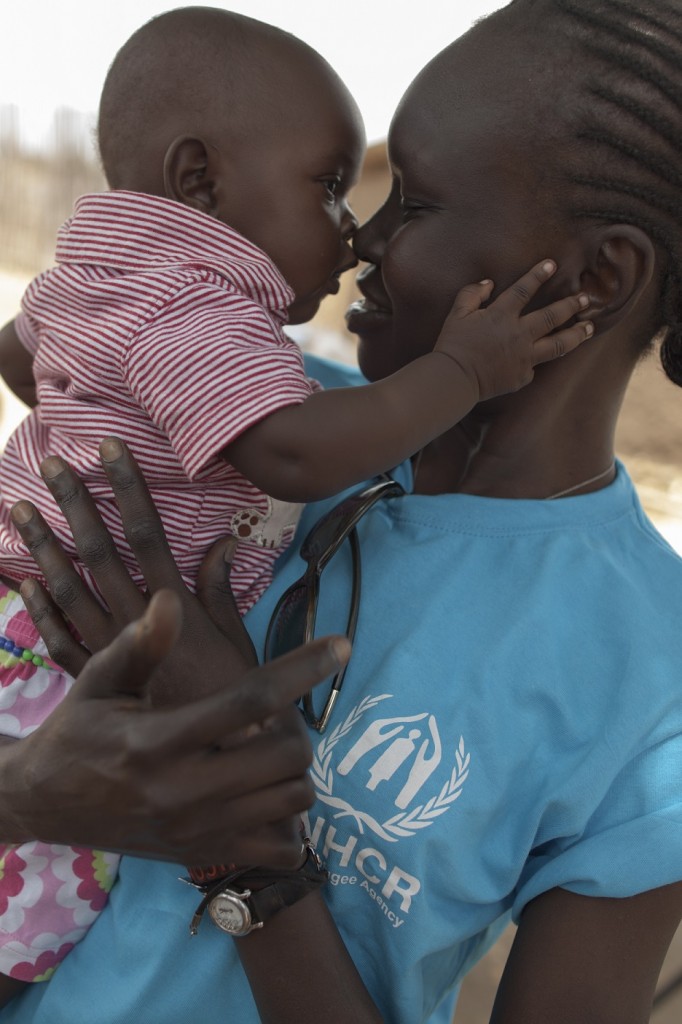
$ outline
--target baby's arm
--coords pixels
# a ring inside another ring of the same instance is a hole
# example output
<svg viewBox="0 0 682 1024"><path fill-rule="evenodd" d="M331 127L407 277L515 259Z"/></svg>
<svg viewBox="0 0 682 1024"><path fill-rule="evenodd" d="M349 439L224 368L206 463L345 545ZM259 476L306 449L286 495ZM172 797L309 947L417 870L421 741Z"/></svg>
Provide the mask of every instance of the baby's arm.
<svg viewBox="0 0 682 1024"><path fill-rule="evenodd" d="M573 317L587 304L585 296L572 296L525 315L522 311L557 267L550 261L543 261L484 309L479 308L492 292L491 280L461 290L439 336L434 352L418 358L384 380L363 387L338 389L313 394L299 405L286 406L253 425L221 453L239 472L272 497L290 501L310 501L326 497L400 463L460 421L480 401L521 388L532 379L534 366L573 350L592 334L592 324L581 322L547 337L547 333Z"/></svg>
<svg viewBox="0 0 682 1024"><path fill-rule="evenodd" d="M37 399L35 381L33 375L33 357L19 340L13 321L9 321L0 331L0 375L12 392L28 406L33 407L37 406Z"/></svg>

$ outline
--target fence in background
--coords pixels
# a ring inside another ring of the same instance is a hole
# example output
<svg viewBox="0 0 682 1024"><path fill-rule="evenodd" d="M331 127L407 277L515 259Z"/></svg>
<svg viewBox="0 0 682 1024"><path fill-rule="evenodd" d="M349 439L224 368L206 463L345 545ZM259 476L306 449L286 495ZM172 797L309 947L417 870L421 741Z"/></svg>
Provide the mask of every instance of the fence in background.
<svg viewBox="0 0 682 1024"><path fill-rule="evenodd" d="M64 108L55 111L50 132L38 146L28 146L22 136L19 112L16 107L0 105L0 265L10 270L32 275L53 263L56 231L70 214L76 197L86 192L102 190L105 186L103 176L96 160L89 119L82 113Z"/></svg>

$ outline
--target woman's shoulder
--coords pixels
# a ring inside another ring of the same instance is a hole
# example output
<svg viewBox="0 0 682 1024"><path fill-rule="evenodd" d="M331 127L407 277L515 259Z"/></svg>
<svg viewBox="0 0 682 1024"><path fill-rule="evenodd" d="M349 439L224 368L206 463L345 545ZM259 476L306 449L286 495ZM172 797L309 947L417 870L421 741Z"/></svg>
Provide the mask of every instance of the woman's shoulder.
<svg viewBox="0 0 682 1024"><path fill-rule="evenodd" d="M306 371L309 376L320 382L325 389L340 387L354 386L368 383L357 367L329 360L306 352L304 359Z"/></svg>

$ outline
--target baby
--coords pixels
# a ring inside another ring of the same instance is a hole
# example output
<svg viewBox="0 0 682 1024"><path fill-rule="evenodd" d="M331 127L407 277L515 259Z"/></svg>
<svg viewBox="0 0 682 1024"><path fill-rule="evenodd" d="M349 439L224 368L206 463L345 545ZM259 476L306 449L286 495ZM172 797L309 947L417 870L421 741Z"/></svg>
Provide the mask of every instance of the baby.
<svg viewBox="0 0 682 1024"><path fill-rule="evenodd" d="M340 274L357 264L350 244L356 221L346 198L360 171L364 143L361 119L352 97L326 62L308 46L276 28L217 9L187 8L161 15L135 33L118 54L108 74L101 100L99 126L101 157L111 192L83 197L57 239L57 265L29 285L20 315L0 333L0 371L17 394L31 398L34 380L37 407L12 436L0 465L0 571L7 585L0 596L4 675L0 705L5 733L22 737L38 725L68 690L70 680L36 654L14 584L36 572L9 515L14 501L30 496L67 549L73 550L68 533L38 479L40 462L53 451L66 456L86 483L136 580L141 582L96 455L101 436L114 434L128 441L145 474L184 580L191 586L208 545L229 531L240 538L231 577L240 611L250 608L270 582L272 563L294 535L299 503L333 494L407 458L460 420L478 402L528 383L535 364L574 348L592 333L583 322L544 338L549 326L565 323L587 303L581 295L523 316L523 309L555 266L546 260L485 309L494 285L486 280L459 293L434 351L374 385L324 392L305 376L300 352L283 331L284 324L310 320L325 295L337 291ZM85 932L103 904L117 868L114 855L33 843L5 849L0 882L0 972L27 981L44 978ZM437 210L424 210L425 231Z"/></svg>

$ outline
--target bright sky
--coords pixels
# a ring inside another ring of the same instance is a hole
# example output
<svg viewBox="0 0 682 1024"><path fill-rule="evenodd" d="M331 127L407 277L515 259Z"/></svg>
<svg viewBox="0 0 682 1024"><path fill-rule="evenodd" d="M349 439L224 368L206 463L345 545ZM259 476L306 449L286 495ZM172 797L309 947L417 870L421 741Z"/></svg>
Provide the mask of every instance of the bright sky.
<svg viewBox="0 0 682 1024"><path fill-rule="evenodd" d="M324 55L344 79L361 107L370 141L385 137L394 107L412 78L431 57L485 14L504 5L505 0L389 0L350 0L330 6L317 0L236 0L225 5L233 10L278 25L304 39ZM183 4L167 0L88 0L30 0L3 5L2 25L3 53L0 63L0 104L18 104L23 135L33 143L48 133L53 110L60 105L94 113L106 71L117 50L135 29L157 13Z"/></svg>

